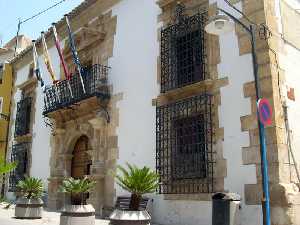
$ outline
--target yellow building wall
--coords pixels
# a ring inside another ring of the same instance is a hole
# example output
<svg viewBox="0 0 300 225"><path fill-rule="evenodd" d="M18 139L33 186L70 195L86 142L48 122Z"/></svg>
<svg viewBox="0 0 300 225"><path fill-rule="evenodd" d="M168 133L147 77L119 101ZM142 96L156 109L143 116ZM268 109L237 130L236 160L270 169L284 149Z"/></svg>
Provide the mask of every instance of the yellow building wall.
<svg viewBox="0 0 300 225"><path fill-rule="evenodd" d="M9 120L10 114L10 106L12 87L12 68L10 64L6 63L4 66L3 78L2 79L2 84L0 84L0 99L2 96L3 100L2 107L2 113L0 110L0 113L6 115ZM5 120L1 115L0 118L0 154L5 154L7 143L7 139L8 125L9 121Z"/></svg>

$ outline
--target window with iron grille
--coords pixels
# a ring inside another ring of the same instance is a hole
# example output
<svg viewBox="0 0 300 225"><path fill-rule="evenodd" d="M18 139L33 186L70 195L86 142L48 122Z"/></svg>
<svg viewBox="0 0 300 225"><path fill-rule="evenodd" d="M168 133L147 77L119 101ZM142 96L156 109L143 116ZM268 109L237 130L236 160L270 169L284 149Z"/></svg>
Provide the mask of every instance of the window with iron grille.
<svg viewBox="0 0 300 225"><path fill-rule="evenodd" d="M204 28L206 21L207 13L199 13L193 16L181 18L177 23L162 30L161 35L161 92L163 93L170 90L194 83L206 79L206 68L205 33Z"/></svg>
<svg viewBox="0 0 300 225"><path fill-rule="evenodd" d="M213 192L213 155L212 144L211 97L208 93L202 95L196 96L163 106L157 107L156 126L156 157L157 171L160 176L160 183L159 192L166 194L208 193Z"/></svg>
<svg viewBox="0 0 300 225"><path fill-rule="evenodd" d="M18 136L20 136L28 134L30 131L30 123L32 99L32 97L25 97L17 103L17 111L15 125L15 137Z"/></svg>
<svg viewBox="0 0 300 225"><path fill-rule="evenodd" d="M9 182L9 190L11 191L15 191L17 183L21 180L24 180L26 173L27 175L28 167L28 155L30 144L30 143L25 142L27 143L22 143L16 144L12 146L11 159L12 163L13 161L17 161L18 163L17 167L10 173Z"/></svg>

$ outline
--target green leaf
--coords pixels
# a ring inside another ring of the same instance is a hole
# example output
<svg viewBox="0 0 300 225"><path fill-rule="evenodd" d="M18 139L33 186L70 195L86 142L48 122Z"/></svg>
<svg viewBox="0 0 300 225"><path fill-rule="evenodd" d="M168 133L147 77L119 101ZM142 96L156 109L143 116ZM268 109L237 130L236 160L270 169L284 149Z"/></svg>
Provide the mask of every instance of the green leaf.
<svg viewBox="0 0 300 225"><path fill-rule="evenodd" d="M18 182L17 186L17 190L25 197L29 199L35 198L39 198L42 196L43 190L43 184L42 180L37 178L31 177L26 177L25 179Z"/></svg>
<svg viewBox="0 0 300 225"><path fill-rule="evenodd" d="M63 181L62 185L59 188L59 192L61 192L71 194L78 194L87 193L89 192L95 187L96 183L95 181L91 181L86 177L82 179L75 179L71 177Z"/></svg>
<svg viewBox="0 0 300 225"><path fill-rule="evenodd" d="M127 163L126 166L127 164L128 169L125 168L121 166L117 166L117 172L119 172L115 175L117 182L117 184L125 190L131 192L132 194L136 194L140 196L147 193L151 193L155 192L158 187L159 181L159 176L153 171L149 168L147 167L139 168L135 165L131 165Z"/></svg>

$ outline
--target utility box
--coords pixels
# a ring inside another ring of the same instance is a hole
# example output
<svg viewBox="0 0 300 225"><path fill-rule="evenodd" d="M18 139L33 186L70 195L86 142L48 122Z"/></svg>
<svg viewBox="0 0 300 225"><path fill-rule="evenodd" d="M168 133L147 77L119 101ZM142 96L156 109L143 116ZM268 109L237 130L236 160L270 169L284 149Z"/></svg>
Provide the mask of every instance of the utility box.
<svg viewBox="0 0 300 225"><path fill-rule="evenodd" d="M241 210L240 204L241 198L238 194L232 193L217 193L212 196L212 225L241 225L240 216L240 208Z"/></svg>

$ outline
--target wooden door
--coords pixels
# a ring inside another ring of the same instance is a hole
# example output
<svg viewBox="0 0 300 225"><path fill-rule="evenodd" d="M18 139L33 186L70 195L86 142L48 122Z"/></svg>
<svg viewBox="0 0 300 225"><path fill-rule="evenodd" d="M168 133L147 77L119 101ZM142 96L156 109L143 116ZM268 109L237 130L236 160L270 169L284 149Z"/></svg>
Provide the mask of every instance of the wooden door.
<svg viewBox="0 0 300 225"><path fill-rule="evenodd" d="M90 174L90 170L91 162L87 153L88 149L88 138L85 136L81 136L77 141L74 148L73 153L72 163L71 172L71 176L74 178L78 179ZM80 196L74 195L76 196L71 196L71 203L74 204L86 204L86 199L90 198L89 197L89 193Z"/></svg>
<svg viewBox="0 0 300 225"><path fill-rule="evenodd" d="M74 148L73 152L72 165L71 172L71 176L74 178L82 178L86 175L89 175L90 171L91 161L87 153L88 149L88 138L85 136L81 136L77 141Z"/></svg>

